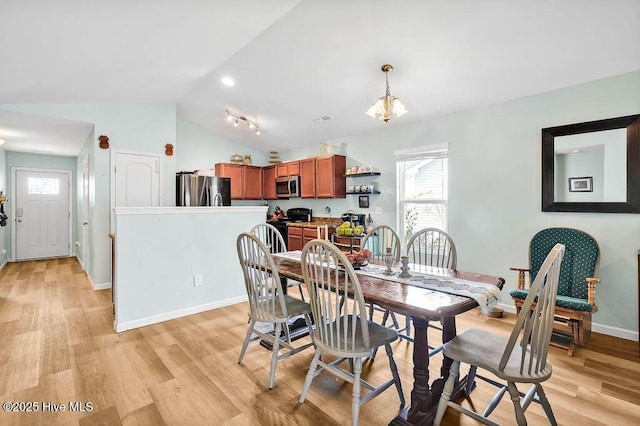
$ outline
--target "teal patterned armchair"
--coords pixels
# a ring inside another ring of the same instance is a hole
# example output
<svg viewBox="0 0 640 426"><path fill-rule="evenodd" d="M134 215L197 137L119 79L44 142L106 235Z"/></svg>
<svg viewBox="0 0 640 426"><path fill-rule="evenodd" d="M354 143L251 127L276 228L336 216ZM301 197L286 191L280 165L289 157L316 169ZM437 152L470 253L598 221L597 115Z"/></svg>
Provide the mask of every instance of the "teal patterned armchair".
<svg viewBox="0 0 640 426"><path fill-rule="evenodd" d="M547 255L556 243L562 243L567 248L561 265L557 298L556 303L554 333L556 338L552 339L552 345L568 348L568 355L572 356L574 345L584 346L590 337L592 314L598 310L595 301L595 286L599 281L597 277L600 255L599 245L592 236L580 230L569 228L548 228L537 233L532 239L529 246L529 269L517 268L510 268L519 272L518 281L518 288L510 291L518 313L529 291L525 287L525 272L529 272L531 279L535 278L542 263Z"/></svg>

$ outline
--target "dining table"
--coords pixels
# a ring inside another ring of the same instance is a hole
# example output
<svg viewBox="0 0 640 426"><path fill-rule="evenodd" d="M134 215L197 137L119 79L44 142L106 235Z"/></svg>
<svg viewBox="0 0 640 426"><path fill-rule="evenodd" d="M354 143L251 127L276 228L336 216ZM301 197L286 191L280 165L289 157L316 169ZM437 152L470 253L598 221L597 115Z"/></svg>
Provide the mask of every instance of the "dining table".
<svg viewBox="0 0 640 426"><path fill-rule="evenodd" d="M446 343L456 336L456 315L469 311L484 303L481 297L478 302L475 288L489 288L495 297L502 288L505 282L503 278L484 274L432 267L417 264L405 263L412 278L399 278L401 266L399 261L392 266L390 275L386 275L383 266L370 261L371 265L355 271L366 302L375 304L398 314L410 316L413 322L413 374L414 382L410 398L410 405L404 408L389 424L394 425L432 425L437 407L452 360L444 356L438 377L430 378L429 365L429 345L427 331L430 322L439 322L442 329L442 342ZM280 276L304 282L300 250L273 255L274 263ZM459 397L465 390L468 378L464 377L457 380L452 399ZM481 307L483 311L490 306L486 305ZM428 285L431 281L438 285ZM464 288L458 292L456 288Z"/></svg>

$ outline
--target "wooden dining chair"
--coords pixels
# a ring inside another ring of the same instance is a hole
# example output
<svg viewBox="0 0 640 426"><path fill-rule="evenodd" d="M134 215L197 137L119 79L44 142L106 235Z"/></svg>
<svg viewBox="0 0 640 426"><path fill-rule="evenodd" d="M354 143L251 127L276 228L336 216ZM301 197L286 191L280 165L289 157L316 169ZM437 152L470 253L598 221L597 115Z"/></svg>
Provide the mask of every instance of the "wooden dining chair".
<svg viewBox="0 0 640 426"><path fill-rule="evenodd" d="M304 402L314 378L325 371L353 384L352 412L352 425L357 425L361 405L395 384L400 400L400 411L405 403L398 371L390 344L399 338L395 330L367 320L367 314L362 290L357 276L347 257L334 245L326 241L312 240L304 246L302 253L302 266L305 282L309 295L313 315L316 325L311 335L316 351L309 368L299 402ZM362 379L362 369L363 359L369 357L373 349L384 345L388 357L392 378L377 387ZM339 366L346 361L349 363L346 369ZM362 387L369 391L362 396ZM325 356L332 357L332 361L327 360Z"/></svg>
<svg viewBox="0 0 640 426"><path fill-rule="evenodd" d="M261 339L272 345L271 365L268 385L269 389L274 386L277 361L286 358L311 346L311 342L297 347L292 346L289 330L289 321L298 316L304 316L307 326L311 325L309 304L284 294L279 274L269 250L257 236L251 233L241 233L237 239L237 251L244 278L249 304L249 327L237 363L242 364L245 353L250 342ZM276 331L272 334L256 328L256 323L269 324ZM280 349L284 351L281 355Z"/></svg>
<svg viewBox="0 0 640 426"><path fill-rule="evenodd" d="M565 252L565 246L557 243L546 257L533 282L509 338L479 329L469 329L444 344L444 356L452 360L449 375L441 396L434 421L434 425L439 425L448 406L484 424L498 425L488 417L508 390L514 407L517 425L527 425L524 413L536 395L551 425L557 424L550 404L540 383L550 378L553 366L546 360L553 327L555 303L557 295L561 261ZM467 396L472 388L477 368L481 368L489 371L506 383L488 404L482 414L470 410L450 400L454 387L458 380L461 362L471 364L466 390ZM528 383L532 385L522 401L516 383Z"/></svg>
<svg viewBox="0 0 640 426"><path fill-rule="evenodd" d="M407 244L407 255L409 258L409 262L434 267L456 270L457 266L457 252L455 244L449 234L442 230L437 228L424 228L412 235ZM430 346L429 356L433 356L442 350L442 345L438 346ZM442 331L442 328L430 322L429 327L435 329Z"/></svg>
<svg viewBox="0 0 640 426"><path fill-rule="evenodd" d="M266 223L262 223L255 225L250 232L254 234L269 248L270 254L286 252L287 248L286 244L282 235L273 225ZM292 280L282 277L283 286L292 287L298 287L302 300L305 301L305 299L302 287L303 283L298 281Z"/></svg>
<svg viewBox="0 0 640 426"><path fill-rule="evenodd" d="M452 238L444 231L437 228L425 228L412 235L407 244L407 254L410 263L414 263L429 266L456 270L457 266L457 252L455 244Z"/></svg>
<svg viewBox="0 0 640 426"><path fill-rule="evenodd" d="M387 225L381 224L370 229L362 240L361 247L371 249L371 258L376 260L383 261L385 254L389 252L395 262L399 262L400 256L401 241L399 236L393 228ZM405 316L405 325L401 326L394 312L379 307L374 304L368 304L369 308L369 320L373 321L374 311L383 312L382 325L386 325L387 320L390 318L393 326L398 332L400 338L410 341L414 341L410 335L410 319Z"/></svg>

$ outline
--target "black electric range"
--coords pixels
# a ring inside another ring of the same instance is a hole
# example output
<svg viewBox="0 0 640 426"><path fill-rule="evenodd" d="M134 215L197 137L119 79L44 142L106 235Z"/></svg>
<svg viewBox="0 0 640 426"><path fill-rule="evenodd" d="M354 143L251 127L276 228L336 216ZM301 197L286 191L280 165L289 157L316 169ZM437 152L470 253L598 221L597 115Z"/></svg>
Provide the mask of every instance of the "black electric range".
<svg viewBox="0 0 640 426"><path fill-rule="evenodd" d="M288 243L287 223L296 222L310 222L312 219L312 209L304 208L292 208L287 210L286 217L274 220L267 222L276 227L283 237L286 243Z"/></svg>

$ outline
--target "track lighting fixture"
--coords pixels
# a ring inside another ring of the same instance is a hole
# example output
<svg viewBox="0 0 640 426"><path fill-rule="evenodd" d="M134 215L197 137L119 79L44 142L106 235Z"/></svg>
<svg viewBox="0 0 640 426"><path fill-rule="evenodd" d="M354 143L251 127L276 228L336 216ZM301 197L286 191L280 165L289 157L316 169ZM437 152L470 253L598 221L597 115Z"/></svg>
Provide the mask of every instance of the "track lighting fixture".
<svg viewBox="0 0 640 426"><path fill-rule="evenodd" d="M238 127L239 123L244 123L250 129L254 131L257 136L261 133L258 123L249 120L243 116L238 116L231 114L228 110L226 111L227 117L227 121L231 122L234 127Z"/></svg>

